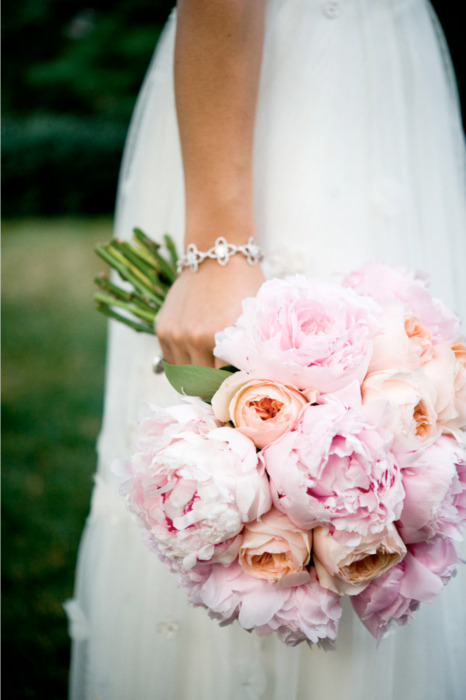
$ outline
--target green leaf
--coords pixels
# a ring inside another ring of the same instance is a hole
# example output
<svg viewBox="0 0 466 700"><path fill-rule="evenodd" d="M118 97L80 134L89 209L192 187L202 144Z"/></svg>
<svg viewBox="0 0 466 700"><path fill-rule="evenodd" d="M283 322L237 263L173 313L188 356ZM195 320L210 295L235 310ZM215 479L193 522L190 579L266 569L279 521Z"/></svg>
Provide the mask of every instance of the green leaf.
<svg viewBox="0 0 466 700"><path fill-rule="evenodd" d="M164 361L163 364L166 377L175 390L181 394L200 397L206 401L210 401L224 380L231 376L231 372L223 369L218 369L196 365L174 365Z"/></svg>

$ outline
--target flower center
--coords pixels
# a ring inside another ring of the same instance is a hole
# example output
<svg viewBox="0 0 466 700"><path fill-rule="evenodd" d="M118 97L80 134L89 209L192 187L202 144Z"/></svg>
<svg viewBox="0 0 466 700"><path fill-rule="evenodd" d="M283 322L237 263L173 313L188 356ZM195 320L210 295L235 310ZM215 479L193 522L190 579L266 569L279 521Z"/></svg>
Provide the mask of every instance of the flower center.
<svg viewBox="0 0 466 700"><path fill-rule="evenodd" d="M248 408L254 410L259 418L263 421L272 420L282 409L284 404L276 399L273 399L269 397L264 397L260 399L248 401Z"/></svg>
<svg viewBox="0 0 466 700"><path fill-rule="evenodd" d="M264 569L282 570L284 567L288 567L289 563L289 558L287 553L274 553L264 552L259 555L253 555L251 563L254 567L258 567Z"/></svg>
<svg viewBox="0 0 466 700"><path fill-rule="evenodd" d="M350 564L341 568L340 574L343 579L349 582L356 582L373 577L374 573L383 571L391 565L396 563L398 558L396 553L387 552L384 546L378 548L376 553L369 554L359 560L357 560Z"/></svg>
<svg viewBox="0 0 466 700"><path fill-rule="evenodd" d="M429 433L431 428L427 408L423 400L422 400L417 403L414 409L413 417L416 424L416 436L421 438L427 436Z"/></svg>

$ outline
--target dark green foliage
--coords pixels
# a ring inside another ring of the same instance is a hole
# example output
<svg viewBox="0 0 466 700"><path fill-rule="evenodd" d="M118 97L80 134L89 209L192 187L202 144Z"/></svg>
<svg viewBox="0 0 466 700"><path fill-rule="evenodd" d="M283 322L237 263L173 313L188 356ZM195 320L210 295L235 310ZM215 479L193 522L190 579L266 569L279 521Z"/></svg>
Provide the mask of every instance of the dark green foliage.
<svg viewBox="0 0 466 700"><path fill-rule="evenodd" d="M8 57L3 70L3 110L16 115L41 111L105 116L124 121L128 120L141 80L173 2L169 0L116 0L111 3L100 0L94 0L90 5L74 0L19 0L4 5L3 13L3 52Z"/></svg>
<svg viewBox="0 0 466 700"><path fill-rule="evenodd" d="M89 6L74 0L20 0L6 4L3 13L3 50L5 58L2 79L3 112L2 133L3 155L3 211L6 216L86 212L105 213L113 211L117 178L124 138L137 93L164 24L173 3L169 1L118 0L112 3L97 0Z"/></svg>
<svg viewBox="0 0 466 700"><path fill-rule="evenodd" d="M3 216L84 212L91 213L112 212L114 205L117 180L126 129L125 124L100 118L50 114L21 119L4 118L2 125L3 159Z"/></svg>

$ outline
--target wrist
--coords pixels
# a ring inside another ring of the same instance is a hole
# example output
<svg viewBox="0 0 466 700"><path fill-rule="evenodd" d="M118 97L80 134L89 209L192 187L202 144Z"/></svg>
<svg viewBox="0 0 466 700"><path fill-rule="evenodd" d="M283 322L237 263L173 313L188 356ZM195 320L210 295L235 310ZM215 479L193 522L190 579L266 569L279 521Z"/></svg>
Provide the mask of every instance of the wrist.
<svg viewBox="0 0 466 700"><path fill-rule="evenodd" d="M199 200L186 206L186 216L185 245L194 244L201 250L206 250L213 246L218 237L222 236L235 245L246 244L249 238L255 236L254 215L252 200L246 193L243 197L224 196L218 201L213 194L203 207Z"/></svg>
<svg viewBox="0 0 466 700"><path fill-rule="evenodd" d="M197 272L199 266L208 261L213 261L222 267L228 265L233 258L242 258L251 266L257 265L263 258L263 254L261 249L251 236L247 242L239 245L233 243L221 235L215 241L213 245L206 250L200 250L195 243L188 244L186 251L178 258L177 270L179 274L185 269L189 269L193 272Z"/></svg>

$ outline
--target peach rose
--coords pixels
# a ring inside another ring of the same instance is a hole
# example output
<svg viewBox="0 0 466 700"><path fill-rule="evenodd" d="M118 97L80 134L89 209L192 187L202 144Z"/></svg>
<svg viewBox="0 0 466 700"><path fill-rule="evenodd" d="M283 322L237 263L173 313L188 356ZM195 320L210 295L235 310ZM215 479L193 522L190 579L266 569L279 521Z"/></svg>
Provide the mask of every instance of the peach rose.
<svg viewBox="0 0 466 700"><path fill-rule="evenodd" d="M287 516L273 508L260 519L244 526L242 543L239 550L239 562L245 572L257 578L279 581L286 579L290 585L299 585L306 582L309 577L308 571L302 571L309 562L312 543L312 533L303 531L296 527Z"/></svg>
<svg viewBox="0 0 466 700"><path fill-rule="evenodd" d="M406 334L415 348L417 349L421 363L424 363L432 358L432 335L430 331L418 318L413 315L407 315L404 325Z"/></svg>
<svg viewBox="0 0 466 700"><path fill-rule="evenodd" d="M453 430L466 428L466 344L461 338L452 342L447 342L439 344L434 348L435 354L433 359L425 365L425 372L434 385L437 391L436 407L439 423L446 428Z"/></svg>
<svg viewBox="0 0 466 700"><path fill-rule="evenodd" d="M364 590L373 579L379 577L404 558L407 550L395 527L392 523L384 532L367 537L356 547L345 546L334 538L329 528L318 527L313 530L313 557L320 584L326 588L340 594L356 595Z"/></svg>
<svg viewBox="0 0 466 700"><path fill-rule="evenodd" d="M437 422L437 413L435 409L437 394L436 388L421 368L414 370L392 370L373 372L367 376L361 387L363 405L382 399L388 400L393 410L393 419L390 426L385 426L393 431L396 437L406 436L415 438L422 443L429 443L435 440L441 432Z"/></svg>
<svg viewBox="0 0 466 700"><path fill-rule="evenodd" d="M429 329L400 302L393 301L383 304L384 311L380 319L381 328L375 335L373 341L373 349L368 371L371 372L397 368L413 369L430 360L433 356L432 335Z"/></svg>
<svg viewBox="0 0 466 700"><path fill-rule="evenodd" d="M295 424L303 408L307 405L308 401L314 402L317 395L316 391L307 392L308 399L304 394L293 388L264 378L256 372L248 372L240 371L234 373L224 381L212 399L212 407L217 418L224 422L231 420L236 427L245 435L251 439L260 450L264 447L277 439Z"/></svg>

